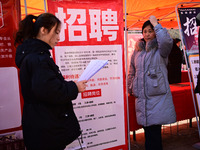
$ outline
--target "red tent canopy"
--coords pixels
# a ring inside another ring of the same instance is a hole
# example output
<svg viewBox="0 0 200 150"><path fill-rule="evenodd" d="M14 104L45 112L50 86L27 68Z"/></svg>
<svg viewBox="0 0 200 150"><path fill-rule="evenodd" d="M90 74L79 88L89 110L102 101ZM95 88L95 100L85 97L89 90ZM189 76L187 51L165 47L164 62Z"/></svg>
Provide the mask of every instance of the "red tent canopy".
<svg viewBox="0 0 200 150"><path fill-rule="evenodd" d="M178 26L176 14L176 5L179 4L177 8L182 8L186 7L187 8L196 7L200 7L200 1L198 0L126 0L127 18L127 28L130 29L141 29L142 24L148 19L150 15L153 15L157 17L162 25L167 28L178 28ZM45 12L44 8L44 0L32 0L30 1L26 0L27 6L27 10L28 14L31 14L38 15L44 12ZM21 4L22 19L25 15L25 9L24 0L20 0ZM124 2L124 9L125 7L125 0L123 0ZM124 17L125 19L125 14Z"/></svg>
<svg viewBox="0 0 200 150"><path fill-rule="evenodd" d="M162 25L163 26L167 28L178 28L178 24L176 14L176 6L178 6L178 8L183 8L200 7L200 1L198 0L126 0L127 16L127 27L129 30L132 29L141 29L142 26L145 21L148 20L149 16L153 15L157 17ZM124 1L124 6L125 4L125 0Z"/></svg>

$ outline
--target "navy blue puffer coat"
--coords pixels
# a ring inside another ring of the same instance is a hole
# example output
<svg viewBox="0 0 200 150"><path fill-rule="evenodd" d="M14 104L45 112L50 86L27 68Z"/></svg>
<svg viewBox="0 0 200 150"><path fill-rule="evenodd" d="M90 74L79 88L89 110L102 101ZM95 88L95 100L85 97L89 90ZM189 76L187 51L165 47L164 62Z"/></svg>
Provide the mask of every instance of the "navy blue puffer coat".
<svg viewBox="0 0 200 150"><path fill-rule="evenodd" d="M78 93L78 89L74 81L65 81L57 66L54 62L50 55L49 49L52 49L48 44L40 40L36 39L28 39L22 44L17 47L16 57L15 61L20 70L20 77L21 89L24 100L22 123L24 140L26 147L31 150L47 150L63 148L70 143L76 139L81 133L79 124L75 114L73 110L72 100L76 99Z"/></svg>

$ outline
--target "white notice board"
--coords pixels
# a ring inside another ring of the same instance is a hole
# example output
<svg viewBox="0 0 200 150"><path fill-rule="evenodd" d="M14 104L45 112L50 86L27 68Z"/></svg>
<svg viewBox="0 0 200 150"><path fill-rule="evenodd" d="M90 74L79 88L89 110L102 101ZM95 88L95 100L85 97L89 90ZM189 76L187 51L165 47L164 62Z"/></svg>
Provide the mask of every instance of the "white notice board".
<svg viewBox="0 0 200 150"><path fill-rule="evenodd" d="M21 124L21 117L20 98L19 91L18 74L17 69L14 67L1 67L0 70L0 87L1 85L0 92L0 130L2 130L19 127Z"/></svg>

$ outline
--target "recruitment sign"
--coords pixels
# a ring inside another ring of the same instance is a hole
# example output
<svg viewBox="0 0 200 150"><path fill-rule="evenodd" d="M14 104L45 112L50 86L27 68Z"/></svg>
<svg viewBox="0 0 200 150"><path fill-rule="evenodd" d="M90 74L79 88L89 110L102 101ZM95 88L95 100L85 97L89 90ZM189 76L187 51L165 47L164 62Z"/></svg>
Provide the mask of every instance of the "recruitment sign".
<svg viewBox="0 0 200 150"><path fill-rule="evenodd" d="M197 85L197 79L199 71L199 54L194 54L196 55L190 55L189 57L189 61L191 73L192 74L193 86L196 87ZM196 98L198 106L199 111L200 109L200 94L196 94Z"/></svg>
<svg viewBox="0 0 200 150"><path fill-rule="evenodd" d="M186 51L188 55L186 55L187 59L186 60L189 67L190 68L188 73L190 74L191 72L192 77L191 81L193 81L193 86L190 86L194 88L195 88L197 83L197 77L199 70L199 57L198 52L199 54L198 41L198 37L199 27L197 26L196 17L200 12L200 8L196 7L197 8L180 8L179 11L179 15L181 24L183 39L183 43L184 41ZM200 98L199 94L196 94L196 102L198 106L199 111L200 109ZM196 105L195 102L194 105Z"/></svg>
<svg viewBox="0 0 200 150"><path fill-rule="evenodd" d="M15 54L16 50L14 44L14 35L16 32L19 21L20 16L19 13L19 1L13 0L6 1L4 1L6 0L0 1L0 84L1 88L0 93L0 134L3 133L10 132L15 130L19 130L21 125L21 114L19 84L18 75L18 71L15 64Z"/></svg>
<svg viewBox="0 0 200 150"><path fill-rule="evenodd" d="M196 21L196 17L199 12L200 12L200 8L181 8L177 11L179 11L179 15L181 24L183 39L184 39L185 49L190 51L191 50L198 50L198 29Z"/></svg>
<svg viewBox="0 0 200 150"><path fill-rule="evenodd" d="M90 79L87 84L87 90L79 95L77 99L73 103L74 109L81 126L83 139L82 146L89 150L104 149L128 149L126 108L125 91L125 82L124 53L124 43L123 39L124 35L123 18L123 0L118 0L114 1L110 0L104 0L96 1L92 0L58 1L48 0L48 11L56 15L62 21L61 36L60 41L52 52L55 62L59 67L63 75L66 80L78 80L81 75L91 60L108 60L108 64L104 66L101 70ZM66 148L68 149L72 149L79 146L78 141L76 141Z"/></svg>

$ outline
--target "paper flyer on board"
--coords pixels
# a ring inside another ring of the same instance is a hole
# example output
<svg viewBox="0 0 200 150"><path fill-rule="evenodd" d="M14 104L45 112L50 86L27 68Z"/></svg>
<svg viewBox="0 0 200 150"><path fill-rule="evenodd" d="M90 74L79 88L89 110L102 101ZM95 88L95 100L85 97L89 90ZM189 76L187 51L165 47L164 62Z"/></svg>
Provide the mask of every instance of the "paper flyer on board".
<svg viewBox="0 0 200 150"><path fill-rule="evenodd" d="M78 80L79 81L84 80L88 80L93 76L105 66L108 62L108 60L91 60L87 67Z"/></svg>

